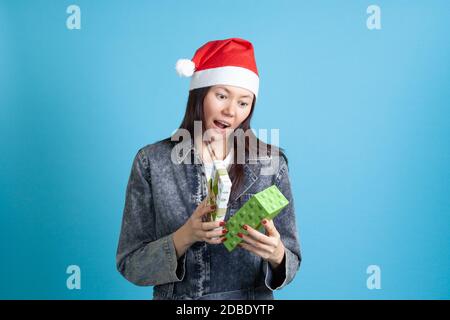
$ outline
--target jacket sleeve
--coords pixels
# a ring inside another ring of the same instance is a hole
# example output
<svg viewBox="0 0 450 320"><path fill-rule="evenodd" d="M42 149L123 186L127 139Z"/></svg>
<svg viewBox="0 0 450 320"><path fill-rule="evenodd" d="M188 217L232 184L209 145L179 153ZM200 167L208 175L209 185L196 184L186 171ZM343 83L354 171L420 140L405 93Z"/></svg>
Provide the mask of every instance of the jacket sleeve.
<svg viewBox="0 0 450 320"><path fill-rule="evenodd" d="M264 260L263 268L265 275L265 285L271 290L277 290L282 288L291 282L293 279L300 266L301 260L301 256L296 225L296 221L294 205L294 201L291 189L287 162L284 156L280 156L279 170L275 178L275 184L283 194L289 201L289 203L274 219L274 224L280 235L285 248L285 255L283 260L276 270L272 270L272 268L268 262Z"/></svg>
<svg viewBox="0 0 450 320"><path fill-rule="evenodd" d="M137 154L134 159L126 191L125 205L123 213L122 224L116 258L117 269L128 281L140 286L148 286L180 281L184 278L185 268L185 254L177 260L172 234L156 239L155 213L152 204L152 194L149 162L142 148Z"/></svg>

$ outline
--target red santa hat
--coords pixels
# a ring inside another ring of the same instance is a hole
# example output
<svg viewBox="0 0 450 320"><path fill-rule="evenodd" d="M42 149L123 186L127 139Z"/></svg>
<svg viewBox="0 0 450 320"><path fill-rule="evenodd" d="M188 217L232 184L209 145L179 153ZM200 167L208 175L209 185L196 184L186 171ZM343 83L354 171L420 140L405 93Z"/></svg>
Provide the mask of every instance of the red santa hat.
<svg viewBox="0 0 450 320"><path fill-rule="evenodd" d="M192 60L186 59L178 59L175 69L180 76L191 77L190 90L198 88L221 84L226 85L237 86L249 90L254 93L256 98L258 94L259 84L259 78L255 59L253 46L249 41L238 38L229 38L231 39L217 40L208 42L201 47L196 51Z"/></svg>

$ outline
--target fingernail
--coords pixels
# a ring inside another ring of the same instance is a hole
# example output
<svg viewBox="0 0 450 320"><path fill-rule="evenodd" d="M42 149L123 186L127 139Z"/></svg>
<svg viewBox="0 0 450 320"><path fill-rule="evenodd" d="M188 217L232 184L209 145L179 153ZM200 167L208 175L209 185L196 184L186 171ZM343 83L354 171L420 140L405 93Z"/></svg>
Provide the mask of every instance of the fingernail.
<svg viewBox="0 0 450 320"><path fill-rule="evenodd" d="M261 223L266 224L267 222L267 220L265 219L261 221L263 222Z"/></svg>
<svg viewBox="0 0 450 320"><path fill-rule="evenodd" d="M241 233L236 234L239 236L237 237L243 238L243 234Z"/></svg>
<svg viewBox="0 0 450 320"><path fill-rule="evenodd" d="M224 237L222 240L222 242L224 242L228 239Z"/></svg>
<svg viewBox="0 0 450 320"><path fill-rule="evenodd" d="M228 230L227 229L223 229L222 233L224 234L227 233Z"/></svg>
<svg viewBox="0 0 450 320"><path fill-rule="evenodd" d="M220 226L224 226L225 224L224 220L223 222L222 220L220 223Z"/></svg>
<svg viewBox="0 0 450 320"><path fill-rule="evenodd" d="M247 230L248 226L247 228L247 225L243 225L243 229L246 230Z"/></svg>

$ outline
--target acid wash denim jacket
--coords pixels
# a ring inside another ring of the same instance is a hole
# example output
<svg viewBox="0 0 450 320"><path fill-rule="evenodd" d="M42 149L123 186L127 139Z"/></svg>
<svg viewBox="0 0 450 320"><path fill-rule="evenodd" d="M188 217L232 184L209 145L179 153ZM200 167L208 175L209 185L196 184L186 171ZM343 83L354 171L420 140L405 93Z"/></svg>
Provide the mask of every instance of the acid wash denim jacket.
<svg viewBox="0 0 450 320"><path fill-rule="evenodd" d="M209 244L205 242L195 242L178 260L173 242L173 233L184 224L207 194L206 180L199 154L194 146L187 148L182 143L171 141L169 138L146 146L139 150L134 159L126 191L126 197L121 230L116 259L118 271L129 281L140 286L153 286L153 299L248 299L274 299L273 292L282 288L292 281L300 265L301 257L295 220L294 203L291 190L286 156L280 156L276 172L270 175L261 173L265 166L270 165L272 158L258 158L254 161L247 161L244 165L244 182L236 197L230 198L225 220L233 216L242 205L258 192L275 184L290 202L273 220L285 247L285 255L282 263L274 271L266 260L240 247L229 253L223 244ZM173 151L176 156L173 162L171 155ZM192 161L185 161L188 155Z"/></svg>

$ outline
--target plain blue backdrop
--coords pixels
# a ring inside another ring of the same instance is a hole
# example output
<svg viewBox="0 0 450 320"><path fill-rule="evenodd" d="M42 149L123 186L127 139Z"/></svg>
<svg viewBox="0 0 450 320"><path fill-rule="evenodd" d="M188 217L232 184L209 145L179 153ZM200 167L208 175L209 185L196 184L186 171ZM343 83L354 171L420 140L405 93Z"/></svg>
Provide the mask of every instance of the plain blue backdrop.
<svg viewBox="0 0 450 320"><path fill-rule="evenodd" d="M301 268L293 282L274 296L279 299L450 299L450 199L449 194L450 108L450 2L445 1L194 1L11 1L0 1L0 260L0 299L150 299L153 290L128 283L116 270L115 257L124 203L125 190L133 158L139 148L170 135L181 123L187 101L189 80L176 75L174 65L178 58L191 58L197 48L209 40L237 37L248 39L254 44L261 81L260 94L252 123L253 128L280 128L280 146L287 150L303 258ZM366 286L366 267L377 264L381 269L381 290L369 290ZM367 8L372 3L381 7L381 31L366 28ZM81 10L81 31L66 28L67 6L77 4ZM81 267L81 290L68 290L66 268L73 264Z"/></svg>

